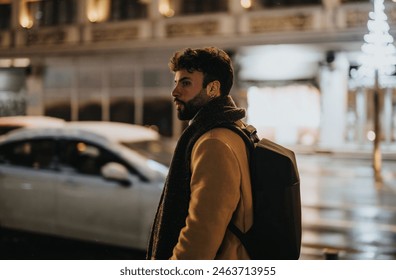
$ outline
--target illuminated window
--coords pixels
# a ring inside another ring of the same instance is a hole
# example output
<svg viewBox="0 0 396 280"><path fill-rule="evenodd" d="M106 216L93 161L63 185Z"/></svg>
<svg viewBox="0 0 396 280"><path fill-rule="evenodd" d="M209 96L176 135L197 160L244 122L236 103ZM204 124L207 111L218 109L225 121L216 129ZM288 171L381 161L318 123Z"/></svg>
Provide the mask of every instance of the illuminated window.
<svg viewBox="0 0 396 280"><path fill-rule="evenodd" d="M97 23L107 21L109 16L110 4L110 0L87 0L87 16L89 21L93 23Z"/></svg>
<svg viewBox="0 0 396 280"><path fill-rule="evenodd" d="M298 83L275 87L269 86L259 88L251 86L248 90L248 122L256 127L260 136L284 144L289 144L312 145L317 142L320 122L320 94L317 88L309 84L296 84Z"/></svg>

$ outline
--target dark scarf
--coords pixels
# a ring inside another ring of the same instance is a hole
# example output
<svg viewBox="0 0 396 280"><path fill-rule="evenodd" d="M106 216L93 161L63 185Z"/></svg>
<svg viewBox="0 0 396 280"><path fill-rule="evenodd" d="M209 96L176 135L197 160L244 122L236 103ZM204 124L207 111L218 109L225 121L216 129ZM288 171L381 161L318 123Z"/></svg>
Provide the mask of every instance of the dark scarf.
<svg viewBox="0 0 396 280"><path fill-rule="evenodd" d="M232 123L245 117L245 110L241 108L237 108L234 102L230 96L219 97L211 101L200 110L182 134L177 144L172 160L152 229L147 254L147 259L169 259L172 255L173 249L177 243L180 232L185 225L185 221L188 214L188 210L190 198L190 181L191 177L190 166L190 159L193 146L200 136L209 130L223 123Z"/></svg>

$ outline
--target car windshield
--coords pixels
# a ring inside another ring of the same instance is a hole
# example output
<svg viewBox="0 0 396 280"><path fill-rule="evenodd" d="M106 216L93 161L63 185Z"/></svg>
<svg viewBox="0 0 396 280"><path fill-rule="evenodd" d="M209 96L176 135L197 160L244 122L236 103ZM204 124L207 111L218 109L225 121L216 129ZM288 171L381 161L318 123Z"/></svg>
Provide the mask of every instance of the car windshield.
<svg viewBox="0 0 396 280"><path fill-rule="evenodd" d="M118 151L121 156L131 164L144 176L152 180L163 180L166 176L168 171L168 167L159 162L154 160L151 158L146 156L142 153L139 153L138 151L120 143L115 143L118 147Z"/></svg>
<svg viewBox="0 0 396 280"><path fill-rule="evenodd" d="M121 144L141 154L146 157L162 164L169 167L172 156L174 151L175 145L175 141L163 137L158 140L154 140L138 142L122 143Z"/></svg>

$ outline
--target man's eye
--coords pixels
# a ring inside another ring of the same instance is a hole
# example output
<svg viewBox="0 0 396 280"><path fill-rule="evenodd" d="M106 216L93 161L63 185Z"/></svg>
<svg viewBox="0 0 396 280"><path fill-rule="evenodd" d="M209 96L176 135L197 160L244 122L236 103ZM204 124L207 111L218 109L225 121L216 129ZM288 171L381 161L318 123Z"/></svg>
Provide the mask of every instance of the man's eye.
<svg viewBox="0 0 396 280"><path fill-rule="evenodd" d="M189 86L191 84L190 81L183 81L182 84L182 86Z"/></svg>

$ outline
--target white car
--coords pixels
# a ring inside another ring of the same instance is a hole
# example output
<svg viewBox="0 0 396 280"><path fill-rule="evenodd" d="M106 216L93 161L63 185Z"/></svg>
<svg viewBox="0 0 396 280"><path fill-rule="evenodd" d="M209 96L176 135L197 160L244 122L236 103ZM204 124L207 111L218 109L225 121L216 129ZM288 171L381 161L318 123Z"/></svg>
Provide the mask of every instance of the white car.
<svg viewBox="0 0 396 280"><path fill-rule="evenodd" d="M136 152L119 143L113 136L106 137L106 131L96 133L87 129L65 125L58 128L26 128L13 131L2 137L0 141L0 227L18 229L115 245L132 248L146 249L148 236L154 217L167 172L167 167Z"/></svg>
<svg viewBox="0 0 396 280"><path fill-rule="evenodd" d="M120 143L129 148L136 151L145 156L161 163L167 166L169 166L172 155L176 145L176 141L165 137L161 137L159 133L151 128L139 125L116 122L96 121L73 121L71 122L65 122L64 126L76 128L103 135L110 140Z"/></svg>

